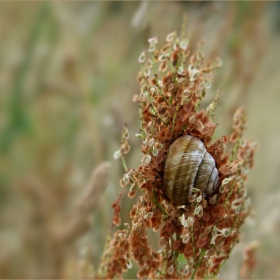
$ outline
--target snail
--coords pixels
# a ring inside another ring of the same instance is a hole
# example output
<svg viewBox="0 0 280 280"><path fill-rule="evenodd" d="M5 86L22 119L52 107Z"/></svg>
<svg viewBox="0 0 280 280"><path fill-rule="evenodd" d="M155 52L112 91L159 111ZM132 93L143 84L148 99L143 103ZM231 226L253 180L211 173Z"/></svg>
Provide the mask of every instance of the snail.
<svg viewBox="0 0 280 280"><path fill-rule="evenodd" d="M215 165L215 161L210 153L208 153L203 142L197 138L189 135L185 135L176 139L171 145L168 152L164 168L163 185L164 190L168 198L177 205L184 205L189 204L189 198L192 193L192 189L195 188L200 189L205 196L210 195L218 189L219 183L219 176L218 171Z"/></svg>

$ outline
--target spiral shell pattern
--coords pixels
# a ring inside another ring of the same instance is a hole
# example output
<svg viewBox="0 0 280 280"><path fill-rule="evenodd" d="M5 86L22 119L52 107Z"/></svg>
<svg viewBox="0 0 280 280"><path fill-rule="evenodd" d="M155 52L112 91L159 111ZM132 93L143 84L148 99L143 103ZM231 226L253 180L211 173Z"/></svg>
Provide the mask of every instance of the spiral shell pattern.
<svg viewBox="0 0 280 280"><path fill-rule="evenodd" d="M192 192L192 188L200 189L205 195L209 195L213 193L218 189L219 183L219 175L213 158L207 151L203 142L197 138L189 135L184 135L175 140L170 147L167 156L164 169L164 190L168 198L177 205L185 205L189 203L188 199Z"/></svg>

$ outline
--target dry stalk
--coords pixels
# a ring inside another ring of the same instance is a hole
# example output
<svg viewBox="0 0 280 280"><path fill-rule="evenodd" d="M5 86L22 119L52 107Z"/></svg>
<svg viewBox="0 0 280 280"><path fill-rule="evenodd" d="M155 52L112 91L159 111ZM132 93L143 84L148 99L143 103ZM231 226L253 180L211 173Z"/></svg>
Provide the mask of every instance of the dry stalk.
<svg viewBox="0 0 280 280"><path fill-rule="evenodd" d="M90 220L90 216L98 204L101 195L105 189L108 183L108 178L110 167L110 163L104 162L97 167L93 172L89 181L85 189L77 203L75 207L71 216L70 215L71 219L66 222L66 224L62 224L60 229L57 230L57 237L61 243L67 243L71 242L90 228L91 225Z"/></svg>
<svg viewBox="0 0 280 280"><path fill-rule="evenodd" d="M97 206L100 198L108 183L108 177L110 169L110 163L104 162L99 165L93 172L87 185L77 202L75 207L70 212L67 216L61 219L57 222L61 206L61 199L55 194L51 188L39 179L34 177L30 177L23 186L25 190L30 197L36 209L35 219L36 221L40 220L39 236L34 239L34 247L36 250L38 246L37 241L42 242L42 235L44 240L42 244L43 252L40 250L34 254L43 255L45 260L43 264L39 262L40 257L38 256L38 264L40 272L40 276L46 278L60 278L61 272L67 249L74 241L88 230L90 226L90 217L92 213ZM28 235L32 232L38 232L31 221L27 234ZM38 222L34 225L38 228Z"/></svg>

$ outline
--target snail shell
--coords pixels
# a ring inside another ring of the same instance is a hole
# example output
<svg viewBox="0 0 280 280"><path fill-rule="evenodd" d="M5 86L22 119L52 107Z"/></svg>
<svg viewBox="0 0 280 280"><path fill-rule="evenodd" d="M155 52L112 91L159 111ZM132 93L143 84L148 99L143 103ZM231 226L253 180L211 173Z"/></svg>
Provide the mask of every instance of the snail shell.
<svg viewBox="0 0 280 280"><path fill-rule="evenodd" d="M168 198L177 205L184 205L189 203L188 199L192 192L193 187L201 190L205 195L209 195L213 193L218 189L219 183L219 177L217 168L216 168L214 159L207 151L203 142L197 138L189 135L184 135L175 140L170 147L167 156L164 169L164 190Z"/></svg>

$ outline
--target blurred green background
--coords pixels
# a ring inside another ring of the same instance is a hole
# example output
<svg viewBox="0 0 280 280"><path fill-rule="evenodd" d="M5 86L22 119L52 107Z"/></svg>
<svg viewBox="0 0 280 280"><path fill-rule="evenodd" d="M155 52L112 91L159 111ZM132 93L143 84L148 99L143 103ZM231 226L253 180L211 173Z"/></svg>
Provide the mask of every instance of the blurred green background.
<svg viewBox="0 0 280 280"><path fill-rule="evenodd" d="M183 15L187 15L187 29L192 32L191 48L194 49L199 39L205 39L204 51L207 59L218 55L223 61L223 66L214 73L213 83L201 107L205 107L213 98L218 87L223 87L215 119L220 124L215 133L216 138L224 134L230 135L233 112L240 106L244 106L248 120L246 138L258 140L261 148L256 155L255 167L249 175L248 191L252 199L253 213L242 230L240 242L220 274L228 279L238 279L244 249L256 239L259 243L256 254L258 265L249 278L280 278L280 192L279 185L280 163L280 126L280 2L55 2L0 2L0 9L0 278L91 278L98 266L106 238L111 226L112 212L111 205L120 192L127 193L119 185L123 170L120 162L113 160L113 152L118 149L123 124L127 121L131 136L131 151L127 158L128 167L137 167L141 160L140 140L133 136L139 131L138 105L132 102L132 96L140 91L135 79L139 70L138 58L141 51L147 47L147 39L157 35L162 43L168 33L181 27ZM75 204L87 185L93 170L104 160L112 163L108 187L102 196L99 206L90 214L91 228L84 230L66 246L53 242L54 233L63 228L65 221L75 215ZM129 222L129 210L136 198L129 200L124 193L122 200L122 222ZM135 270L131 270L125 277L135 278Z"/></svg>

